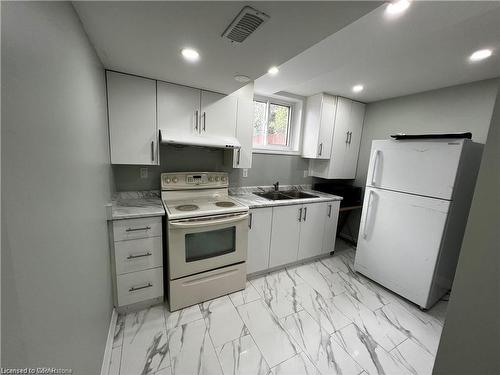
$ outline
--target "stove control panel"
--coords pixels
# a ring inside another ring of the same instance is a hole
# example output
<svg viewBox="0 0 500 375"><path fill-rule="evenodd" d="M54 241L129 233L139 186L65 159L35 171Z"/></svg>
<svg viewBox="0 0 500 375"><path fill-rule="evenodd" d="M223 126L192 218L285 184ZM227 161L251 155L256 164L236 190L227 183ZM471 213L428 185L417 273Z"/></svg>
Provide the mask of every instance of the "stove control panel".
<svg viewBox="0 0 500 375"><path fill-rule="evenodd" d="M199 189L222 188L228 187L228 175L224 172L177 172L173 173L161 173L161 190L180 190Z"/></svg>

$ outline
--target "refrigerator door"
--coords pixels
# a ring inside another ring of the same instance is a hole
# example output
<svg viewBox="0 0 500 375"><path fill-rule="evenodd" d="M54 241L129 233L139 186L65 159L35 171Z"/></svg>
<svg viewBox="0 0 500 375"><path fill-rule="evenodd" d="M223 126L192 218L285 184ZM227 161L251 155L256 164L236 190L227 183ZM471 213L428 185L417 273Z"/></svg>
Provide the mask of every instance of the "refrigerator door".
<svg viewBox="0 0 500 375"><path fill-rule="evenodd" d="M422 307L426 307L427 301L439 252L450 203L449 201L372 188L366 188L355 262L355 270Z"/></svg>
<svg viewBox="0 0 500 375"><path fill-rule="evenodd" d="M374 187L438 198L450 200L452 195L464 140L437 140L413 141L378 140L372 142L371 155L366 186Z"/></svg>

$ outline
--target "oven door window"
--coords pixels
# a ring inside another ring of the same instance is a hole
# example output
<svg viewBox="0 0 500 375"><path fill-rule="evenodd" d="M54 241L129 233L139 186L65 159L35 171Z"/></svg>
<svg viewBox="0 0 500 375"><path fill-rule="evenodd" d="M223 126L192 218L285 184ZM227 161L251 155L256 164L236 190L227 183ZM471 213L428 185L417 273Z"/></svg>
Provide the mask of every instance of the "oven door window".
<svg viewBox="0 0 500 375"><path fill-rule="evenodd" d="M236 227L231 227L215 230L203 232L186 234L185 238L186 260L187 263L191 262L219 256L226 254L235 252L235 245Z"/></svg>

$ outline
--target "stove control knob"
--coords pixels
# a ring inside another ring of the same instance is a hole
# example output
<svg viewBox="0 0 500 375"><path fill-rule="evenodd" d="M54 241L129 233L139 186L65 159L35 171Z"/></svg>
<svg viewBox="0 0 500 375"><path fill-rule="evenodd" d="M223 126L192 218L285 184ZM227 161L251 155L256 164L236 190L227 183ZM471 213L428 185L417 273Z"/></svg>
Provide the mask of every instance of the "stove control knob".
<svg viewBox="0 0 500 375"><path fill-rule="evenodd" d="M224 182L227 180L226 177L223 177L220 179Z"/></svg>
<svg viewBox="0 0 500 375"><path fill-rule="evenodd" d="M174 177L173 180L174 183L177 183L178 182L178 178L176 177Z"/></svg>
<svg viewBox="0 0 500 375"><path fill-rule="evenodd" d="M220 177L218 176L214 179L218 182L220 179Z"/></svg>
<svg viewBox="0 0 500 375"><path fill-rule="evenodd" d="M214 181L214 177L212 176L210 176L209 179L210 182L213 182Z"/></svg>
<svg viewBox="0 0 500 375"><path fill-rule="evenodd" d="M171 179L170 178L166 178L165 181L167 184L171 182Z"/></svg>

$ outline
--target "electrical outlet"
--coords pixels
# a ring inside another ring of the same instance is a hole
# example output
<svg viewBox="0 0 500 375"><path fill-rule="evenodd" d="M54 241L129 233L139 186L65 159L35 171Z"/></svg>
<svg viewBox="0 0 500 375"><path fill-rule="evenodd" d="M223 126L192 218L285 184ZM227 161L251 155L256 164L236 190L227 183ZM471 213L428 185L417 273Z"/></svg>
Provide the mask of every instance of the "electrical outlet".
<svg viewBox="0 0 500 375"><path fill-rule="evenodd" d="M242 174L244 178L248 177L248 169L244 168L242 171Z"/></svg>
<svg viewBox="0 0 500 375"><path fill-rule="evenodd" d="M148 168L140 168L140 178L143 179L147 179L148 177Z"/></svg>
<svg viewBox="0 0 500 375"><path fill-rule="evenodd" d="M309 176L309 171L308 170L304 170L303 173L303 177L305 178Z"/></svg>

